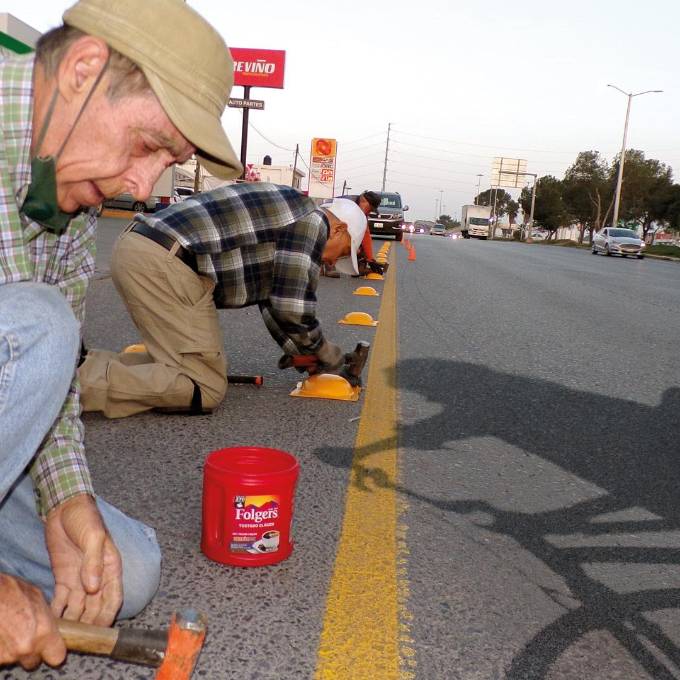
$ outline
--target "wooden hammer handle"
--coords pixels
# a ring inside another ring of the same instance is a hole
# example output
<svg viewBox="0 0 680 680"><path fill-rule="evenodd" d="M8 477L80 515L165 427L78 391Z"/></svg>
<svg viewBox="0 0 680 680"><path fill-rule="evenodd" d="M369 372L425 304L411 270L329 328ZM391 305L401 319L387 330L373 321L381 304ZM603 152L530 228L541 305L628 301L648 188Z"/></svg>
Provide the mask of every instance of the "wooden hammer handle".
<svg viewBox="0 0 680 680"><path fill-rule="evenodd" d="M167 631L126 628L107 628L58 618L57 622L58 628L69 650L90 654L104 655L114 659L154 666L159 666L164 658L167 646L168 636Z"/></svg>

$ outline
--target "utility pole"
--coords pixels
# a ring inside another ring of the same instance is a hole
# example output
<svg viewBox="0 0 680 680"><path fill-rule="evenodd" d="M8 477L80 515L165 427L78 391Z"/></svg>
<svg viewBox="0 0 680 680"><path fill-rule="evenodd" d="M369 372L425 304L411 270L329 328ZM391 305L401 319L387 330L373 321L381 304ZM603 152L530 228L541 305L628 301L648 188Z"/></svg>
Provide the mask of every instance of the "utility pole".
<svg viewBox="0 0 680 680"><path fill-rule="evenodd" d="M535 202L538 180L538 175L533 175L534 179L534 183L532 191L532 196L529 221L527 232L527 238L531 237L530 236L533 225Z"/></svg>
<svg viewBox="0 0 680 680"><path fill-rule="evenodd" d="M382 187L381 191L385 192L386 181L386 177L388 157L389 145L390 137L391 123L388 123L387 137L384 164L384 170L383 174Z"/></svg>
<svg viewBox="0 0 680 680"><path fill-rule="evenodd" d="M241 145L240 160L243 167L243 173L241 177L245 180L246 168L247 145L248 139L248 129L249 109L245 107L242 114L242 126ZM250 97L250 90L251 86L244 86L244 99L248 100Z"/></svg>
<svg viewBox="0 0 680 680"><path fill-rule="evenodd" d="M612 227L617 227L620 201L626 145L630 111L632 99L634 97L649 93L660 93L664 91L660 90L652 90L635 93L627 93L615 85L609 84L607 86L614 88L628 97L623 138L622 147L619 165L612 222Z"/></svg>
<svg viewBox="0 0 680 680"><path fill-rule="evenodd" d="M480 192L481 178L483 176L481 173L477 174L478 180L477 194L475 198L474 203L476 206L479 202L479 196Z"/></svg>
<svg viewBox="0 0 680 680"><path fill-rule="evenodd" d="M295 187L295 179L297 166L297 162L299 150L299 144L296 144L295 154L291 184L292 187Z"/></svg>
<svg viewBox="0 0 680 680"><path fill-rule="evenodd" d="M194 157L196 161L195 173L194 178L194 192L197 193L201 191L201 167L196 157Z"/></svg>

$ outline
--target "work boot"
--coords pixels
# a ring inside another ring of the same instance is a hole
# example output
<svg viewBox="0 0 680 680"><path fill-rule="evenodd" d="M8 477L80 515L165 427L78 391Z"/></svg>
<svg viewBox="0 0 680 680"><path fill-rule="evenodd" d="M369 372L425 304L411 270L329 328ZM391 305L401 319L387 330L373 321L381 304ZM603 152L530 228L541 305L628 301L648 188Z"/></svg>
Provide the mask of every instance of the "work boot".
<svg viewBox="0 0 680 680"><path fill-rule="evenodd" d="M322 270L322 275L331 278L340 278L340 274L337 271L334 265L323 265Z"/></svg>

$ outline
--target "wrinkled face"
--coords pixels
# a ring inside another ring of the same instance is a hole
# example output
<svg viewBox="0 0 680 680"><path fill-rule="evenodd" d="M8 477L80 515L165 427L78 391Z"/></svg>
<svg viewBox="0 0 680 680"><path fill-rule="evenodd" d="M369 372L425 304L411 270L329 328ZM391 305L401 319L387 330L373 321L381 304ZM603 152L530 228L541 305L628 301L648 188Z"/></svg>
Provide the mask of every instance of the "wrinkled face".
<svg viewBox="0 0 680 680"><path fill-rule="evenodd" d="M60 209L66 212L73 212L82 207L96 206L106 198L128 191L138 200L144 200L150 196L155 183L164 169L173 164L187 160L195 150L171 122L153 93L127 97L111 102L106 95L104 83L101 83L93 95L57 163L57 195Z"/></svg>
<svg viewBox="0 0 680 680"><path fill-rule="evenodd" d="M335 222L331 224L329 237L324 247L322 254L322 261L327 265L331 266L335 264L339 258L349 256L351 252L351 238L345 223L341 222Z"/></svg>

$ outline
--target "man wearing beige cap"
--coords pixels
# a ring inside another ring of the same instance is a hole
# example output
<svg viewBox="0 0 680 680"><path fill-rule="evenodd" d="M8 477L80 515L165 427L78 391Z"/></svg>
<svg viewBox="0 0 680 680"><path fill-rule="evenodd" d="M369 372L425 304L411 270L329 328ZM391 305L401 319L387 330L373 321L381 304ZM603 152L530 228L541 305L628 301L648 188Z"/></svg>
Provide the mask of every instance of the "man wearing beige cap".
<svg viewBox="0 0 680 680"><path fill-rule="evenodd" d="M146 199L163 169L196 154L215 176L236 177L242 170L219 122L232 85L233 69L230 53L219 34L181 0L82 0L64 13L64 26L41 37L36 53L0 60L0 545L0 664L19 663L29 669L43 661L55 665L62 661L66 651L54 623L55 616L107 625L117 617L129 617L140 611L154 595L159 579L160 554L153 530L95 497L85 457L76 364L87 284L94 271L94 208L105 198L129 191L138 200Z"/></svg>

